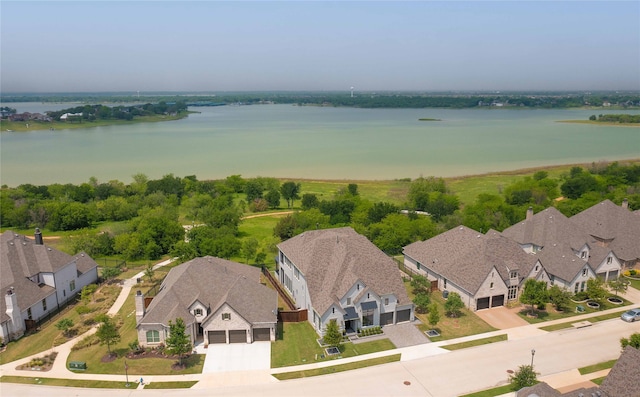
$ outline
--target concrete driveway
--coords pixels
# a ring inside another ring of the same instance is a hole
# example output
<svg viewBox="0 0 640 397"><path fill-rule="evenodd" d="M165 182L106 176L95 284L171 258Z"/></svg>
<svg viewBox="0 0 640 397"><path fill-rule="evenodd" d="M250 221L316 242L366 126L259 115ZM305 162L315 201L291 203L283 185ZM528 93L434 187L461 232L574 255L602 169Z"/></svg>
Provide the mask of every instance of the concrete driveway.
<svg viewBox="0 0 640 397"><path fill-rule="evenodd" d="M526 321L518 316L514 310L521 310L519 309L509 309L503 306L489 309L485 309L476 311L475 314L494 328L499 329L507 329L525 325L529 325Z"/></svg>
<svg viewBox="0 0 640 397"><path fill-rule="evenodd" d="M242 343L220 344L210 344L207 349L203 373L242 371L270 369L271 342L255 342L250 344Z"/></svg>

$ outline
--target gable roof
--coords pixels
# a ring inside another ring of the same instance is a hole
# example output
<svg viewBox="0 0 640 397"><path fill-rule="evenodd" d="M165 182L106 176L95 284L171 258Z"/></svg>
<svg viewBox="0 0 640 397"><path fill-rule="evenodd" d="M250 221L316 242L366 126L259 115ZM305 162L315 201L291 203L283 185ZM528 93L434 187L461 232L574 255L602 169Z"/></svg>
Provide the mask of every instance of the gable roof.
<svg viewBox="0 0 640 397"><path fill-rule="evenodd" d="M589 263L577 256L572 248L566 243L555 243L546 246L535 254L540 260L549 274L568 282L572 281L582 270L585 266L589 266Z"/></svg>
<svg viewBox="0 0 640 397"><path fill-rule="evenodd" d="M628 345L623 351L620 357L616 362L605 379L601 384L600 389L607 396L614 397L630 397L637 396L640 390L640 364L640 350Z"/></svg>
<svg viewBox="0 0 640 397"><path fill-rule="evenodd" d="M278 245L279 249L297 266L306 279L308 292L314 308L321 315L334 303L341 299L356 282L361 281L378 295L394 294L400 305L411 304L400 275L396 262L385 254L365 237L359 234L349 227L331 229L308 231L292 238Z"/></svg>
<svg viewBox="0 0 640 397"><path fill-rule="evenodd" d="M163 282L159 293L151 302L145 314L140 323L158 323L166 325L180 316L188 324L193 323L194 317L188 310L193 303L198 301L207 307L210 315L226 302L248 321L252 323L265 322L275 323L277 319L277 293L273 290L260 283L260 269L215 257L208 256L193 259L170 270Z"/></svg>
<svg viewBox="0 0 640 397"><path fill-rule="evenodd" d="M593 240L568 218L554 207L549 207L533 215L530 219L526 219L504 230L502 234L512 239L521 244L533 244L537 246L544 247L554 243L563 243L568 245L576 251L583 247L588 241Z"/></svg>
<svg viewBox="0 0 640 397"><path fill-rule="evenodd" d="M56 290L50 286L36 284L28 279L41 273L54 273L74 262L78 273L82 274L97 267L96 262L83 252L72 256L43 244L37 244L30 238L8 230L0 235L0 290L4 294L10 287L15 289L18 305L22 311L35 304ZM6 303L3 297L0 301L0 322L10 320L6 313Z"/></svg>
<svg viewBox="0 0 640 397"><path fill-rule="evenodd" d="M629 209L618 206L609 200L605 200L571 217L571 221L580 227L588 234L604 241L611 241L608 246L613 249L617 256L626 261L640 258L640 217L635 216Z"/></svg>
<svg viewBox="0 0 640 397"><path fill-rule="evenodd" d="M472 294L476 293L493 268L497 270L503 280L509 280L509 271L518 270L520 279L527 276L537 261L536 257L523 251L519 244L491 229L486 235L464 226L458 226L428 240L416 242L404 247L404 254L416 260L428 268L441 275Z"/></svg>

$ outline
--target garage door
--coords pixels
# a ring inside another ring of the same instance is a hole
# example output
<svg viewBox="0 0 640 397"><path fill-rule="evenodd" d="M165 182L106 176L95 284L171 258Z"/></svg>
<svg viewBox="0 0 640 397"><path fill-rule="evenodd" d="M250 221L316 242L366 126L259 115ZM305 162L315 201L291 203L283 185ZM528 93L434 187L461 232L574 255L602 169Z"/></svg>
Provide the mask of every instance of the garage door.
<svg viewBox="0 0 640 397"><path fill-rule="evenodd" d="M496 307L505 305L504 304L504 295L496 295L491 298L491 307Z"/></svg>
<svg viewBox="0 0 640 397"><path fill-rule="evenodd" d="M211 344L222 343L226 343L226 335L225 331L209 331L208 334L209 343Z"/></svg>
<svg viewBox="0 0 640 397"><path fill-rule="evenodd" d="M486 309L490 307L489 302L490 304L490 298L488 297L484 297L486 298L481 298L477 299L477 301L476 306L477 310L484 309Z"/></svg>
<svg viewBox="0 0 640 397"><path fill-rule="evenodd" d="M253 331L253 340L256 341L270 341L270 329L268 328L255 328Z"/></svg>
<svg viewBox="0 0 640 397"><path fill-rule="evenodd" d="M411 310L409 309L405 309L407 310L401 310L397 312L397 323L405 322L410 321L410 316Z"/></svg>
<svg viewBox="0 0 640 397"><path fill-rule="evenodd" d="M232 343L245 343L247 342L246 335L246 331L244 330L230 330L229 333L229 342Z"/></svg>
<svg viewBox="0 0 640 397"><path fill-rule="evenodd" d="M385 325L389 325L393 324L393 312L389 313L381 313L380 316L380 325L384 326Z"/></svg>

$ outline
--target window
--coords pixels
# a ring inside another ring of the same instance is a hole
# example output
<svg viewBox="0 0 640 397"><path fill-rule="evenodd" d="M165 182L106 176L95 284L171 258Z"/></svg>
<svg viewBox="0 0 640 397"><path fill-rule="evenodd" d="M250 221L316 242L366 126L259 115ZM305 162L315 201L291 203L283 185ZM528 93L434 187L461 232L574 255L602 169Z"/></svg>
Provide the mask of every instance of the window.
<svg viewBox="0 0 640 397"><path fill-rule="evenodd" d="M359 284L357 284L357 290L361 289L360 288Z"/></svg>
<svg viewBox="0 0 640 397"><path fill-rule="evenodd" d="M553 287L555 279L555 278L552 274L550 277L550 283Z"/></svg>
<svg viewBox="0 0 640 397"><path fill-rule="evenodd" d="M586 251L582 251L581 253L581 257L582 259L586 258L587 254L586 255Z"/></svg>
<svg viewBox="0 0 640 397"><path fill-rule="evenodd" d="M27 316L29 320L32 320L32 312L31 308L28 308L27 311Z"/></svg>
<svg viewBox="0 0 640 397"><path fill-rule="evenodd" d="M222 320L225 320L226 321L231 319L231 313L222 313Z"/></svg>
<svg viewBox="0 0 640 397"><path fill-rule="evenodd" d="M332 307L332 314L335 314L335 307Z"/></svg>
<svg viewBox="0 0 640 397"><path fill-rule="evenodd" d="M147 343L159 343L160 341L159 335L159 331L155 330L151 330L146 332L146 337Z"/></svg>
<svg viewBox="0 0 640 397"><path fill-rule="evenodd" d="M296 279L300 279L300 272L298 268L294 266L294 275Z"/></svg>
<svg viewBox="0 0 640 397"><path fill-rule="evenodd" d="M63 297L66 297L66 291L67 290L63 289Z"/></svg>
<svg viewBox="0 0 640 397"><path fill-rule="evenodd" d="M386 305L384 306L389 305L389 298L385 298L384 301L384 305Z"/></svg>
<svg viewBox="0 0 640 397"><path fill-rule="evenodd" d="M510 278L517 278L518 276L518 272L516 271L511 271L510 274Z"/></svg>
<svg viewBox="0 0 640 397"><path fill-rule="evenodd" d="M367 297L367 299L370 299L370 295L368 292Z"/></svg>
<svg viewBox="0 0 640 397"><path fill-rule="evenodd" d="M444 279L444 289L448 288L447 287L447 279Z"/></svg>
<svg viewBox="0 0 640 397"><path fill-rule="evenodd" d="M197 316L202 316L203 312L201 308L198 308L194 310L194 314Z"/></svg>
<svg viewBox="0 0 640 397"><path fill-rule="evenodd" d="M535 272L538 272L539 268L539 265L536 265L535 268Z"/></svg>
<svg viewBox="0 0 640 397"><path fill-rule="evenodd" d="M46 299L43 299L42 302L42 307L43 311L46 311L47 309L47 304Z"/></svg>
<svg viewBox="0 0 640 397"><path fill-rule="evenodd" d="M517 298L517 286L510 286L508 290L508 300L513 300Z"/></svg>
<svg viewBox="0 0 640 397"><path fill-rule="evenodd" d="M71 280L70 283L70 291L74 291L76 288L75 284L75 280Z"/></svg>
<svg viewBox="0 0 640 397"><path fill-rule="evenodd" d="M606 262L607 264L611 264L612 262L612 257L608 256L610 257L607 257L607 261Z"/></svg>
<svg viewBox="0 0 640 397"><path fill-rule="evenodd" d="M579 283L575 283L574 289L574 293L578 293L579 291Z"/></svg>
<svg viewBox="0 0 640 397"><path fill-rule="evenodd" d="M490 284L490 289L493 289L494 288L494 284L492 281Z"/></svg>
<svg viewBox="0 0 640 397"><path fill-rule="evenodd" d="M581 286L580 289L581 293L583 291L585 291L586 282L582 281L584 282L581 282Z"/></svg>
<svg viewBox="0 0 640 397"><path fill-rule="evenodd" d="M588 272L587 268L584 268L582 272L582 276L585 277L586 277Z"/></svg>
<svg viewBox="0 0 640 397"><path fill-rule="evenodd" d="M346 303L349 307L351 304L351 297L348 297L346 301Z"/></svg>

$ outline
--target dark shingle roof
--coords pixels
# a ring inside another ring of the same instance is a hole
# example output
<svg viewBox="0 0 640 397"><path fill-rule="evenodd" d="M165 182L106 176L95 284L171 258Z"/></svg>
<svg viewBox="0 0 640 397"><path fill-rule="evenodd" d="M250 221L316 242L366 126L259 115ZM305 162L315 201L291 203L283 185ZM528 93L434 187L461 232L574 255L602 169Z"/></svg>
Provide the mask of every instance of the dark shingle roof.
<svg viewBox="0 0 640 397"><path fill-rule="evenodd" d="M9 288L13 287L16 293L19 307L23 310L37 303L54 291L52 287L44 285L39 286L27 279L42 273L54 273L75 261L78 272L82 274L96 267L96 262L84 253L72 256L45 245L37 245L32 239L8 230L0 235L0 291L4 294ZM4 297L0 301L0 322L10 320L6 313L6 303Z"/></svg>
<svg viewBox="0 0 640 397"><path fill-rule="evenodd" d="M159 323L167 325L169 321L181 317L188 325L194 320L194 316L187 310L194 302L198 301L208 308L210 315L226 302L243 317L251 323L258 323L263 322L276 323L277 297L276 292L260 283L260 270L254 267L218 258L208 256L197 258L171 269L162 284L160 291L150 304L141 323Z"/></svg>
<svg viewBox="0 0 640 397"><path fill-rule="evenodd" d="M305 277L309 294L314 308L322 315L330 306L344 296L349 289L359 280L378 295L393 294L397 297L399 304L404 305L411 303L404 287L396 262L390 258L374 245L365 237L359 234L349 227L332 229L307 231L278 245L279 249L296 265Z"/></svg>
<svg viewBox="0 0 640 397"><path fill-rule="evenodd" d="M562 395L561 393L551 387L551 386L544 382L542 382L532 386L523 388L516 392L516 397L529 397L533 396L544 397L561 397Z"/></svg>
<svg viewBox="0 0 640 397"><path fill-rule="evenodd" d="M614 365L605 379L601 384L600 389L606 396L613 397L637 397L640 393L640 350L628 345L623 351L620 357Z"/></svg>
<svg viewBox="0 0 640 397"><path fill-rule="evenodd" d="M602 240L612 240L609 245L618 257L626 261L640 258L640 217L634 216L632 212L615 204L609 200L605 200L575 215L571 219L572 222L580 227L588 234Z"/></svg>
<svg viewBox="0 0 640 397"><path fill-rule="evenodd" d="M472 294L477 292L491 270L495 267L503 280L509 280L509 271L518 270L520 278L529 274L537 259L534 255L526 254L517 243L495 231L491 230L485 235L464 226L459 226L428 240L416 242L404 247L404 254L419 262Z"/></svg>

